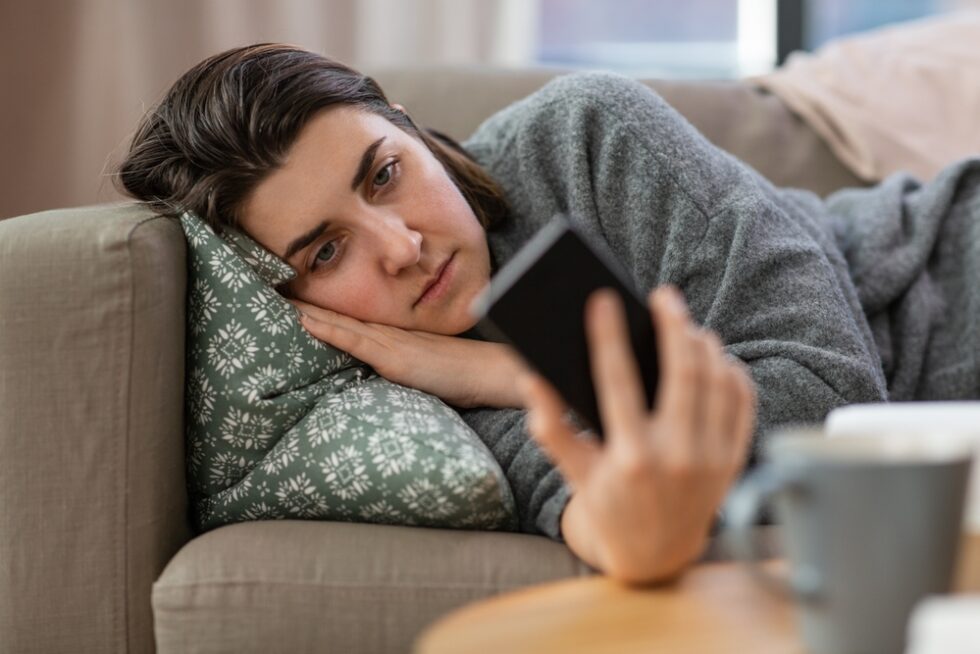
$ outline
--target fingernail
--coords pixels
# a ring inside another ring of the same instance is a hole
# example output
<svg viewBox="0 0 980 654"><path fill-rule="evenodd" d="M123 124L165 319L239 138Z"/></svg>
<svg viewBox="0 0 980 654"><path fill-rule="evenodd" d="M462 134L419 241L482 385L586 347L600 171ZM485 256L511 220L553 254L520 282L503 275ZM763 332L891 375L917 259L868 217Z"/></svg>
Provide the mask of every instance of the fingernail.
<svg viewBox="0 0 980 654"><path fill-rule="evenodd" d="M528 408L526 409L525 424L525 428L529 435L536 438L536 436L540 431L539 420L538 415L534 409Z"/></svg>
<svg viewBox="0 0 980 654"><path fill-rule="evenodd" d="M660 305L662 309L672 309L675 305L675 297L673 287L665 285L654 288L651 292L652 299Z"/></svg>
<svg viewBox="0 0 980 654"><path fill-rule="evenodd" d="M609 311L614 307L618 299L616 292L612 289L608 288L600 288L595 293L595 301L600 311Z"/></svg>
<svg viewBox="0 0 980 654"><path fill-rule="evenodd" d="M683 296L678 288L671 286L668 289L668 296L674 309L679 312L686 312L686 305Z"/></svg>

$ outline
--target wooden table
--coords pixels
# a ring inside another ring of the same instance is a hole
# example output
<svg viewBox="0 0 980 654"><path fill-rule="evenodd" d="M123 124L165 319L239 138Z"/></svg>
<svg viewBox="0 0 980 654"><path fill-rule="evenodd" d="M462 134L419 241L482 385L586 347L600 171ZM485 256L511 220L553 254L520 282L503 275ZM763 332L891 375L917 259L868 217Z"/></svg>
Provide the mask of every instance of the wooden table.
<svg viewBox="0 0 980 654"><path fill-rule="evenodd" d="M759 587L738 563L703 563L690 570L675 585L646 589L629 588L601 576L583 577L537 586L481 601L454 611L430 626L416 642L416 654L464 654L474 652L532 653L536 654L580 652L682 652L686 654L729 652L801 654L805 651L797 633L793 605ZM980 534L964 537L955 585L956 591L980 592ZM780 569L782 561L770 561L765 565Z"/></svg>

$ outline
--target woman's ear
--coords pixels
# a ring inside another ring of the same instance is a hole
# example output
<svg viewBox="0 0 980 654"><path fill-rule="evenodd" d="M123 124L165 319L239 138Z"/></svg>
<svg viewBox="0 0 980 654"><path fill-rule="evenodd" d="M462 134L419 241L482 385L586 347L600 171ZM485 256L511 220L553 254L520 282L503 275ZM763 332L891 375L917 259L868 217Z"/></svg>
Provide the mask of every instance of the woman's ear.
<svg viewBox="0 0 980 654"><path fill-rule="evenodd" d="M407 112L403 105L396 103L391 103L391 107L400 112L403 113L407 114Z"/></svg>

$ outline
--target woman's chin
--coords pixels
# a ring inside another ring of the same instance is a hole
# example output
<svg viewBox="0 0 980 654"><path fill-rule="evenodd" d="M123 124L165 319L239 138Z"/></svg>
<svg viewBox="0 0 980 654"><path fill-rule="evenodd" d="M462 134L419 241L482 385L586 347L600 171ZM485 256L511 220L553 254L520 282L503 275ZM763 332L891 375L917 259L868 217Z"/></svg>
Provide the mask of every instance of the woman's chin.
<svg viewBox="0 0 980 654"><path fill-rule="evenodd" d="M472 329L477 324L478 319L470 315L468 310L456 315L450 316L438 321L434 324L427 331L434 333L451 336L459 335Z"/></svg>

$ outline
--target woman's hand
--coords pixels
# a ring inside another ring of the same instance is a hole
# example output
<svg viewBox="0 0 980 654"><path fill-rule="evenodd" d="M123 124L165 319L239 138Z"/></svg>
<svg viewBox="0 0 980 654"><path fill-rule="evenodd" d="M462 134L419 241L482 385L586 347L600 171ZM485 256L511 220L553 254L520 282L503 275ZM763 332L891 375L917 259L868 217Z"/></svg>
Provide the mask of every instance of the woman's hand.
<svg viewBox="0 0 980 654"><path fill-rule="evenodd" d="M513 381L526 370L519 356L507 345L399 328L381 324L365 322L297 300L290 300L300 311L301 323L312 336L348 353L372 367L381 376L391 381L435 395L449 404L464 408L483 406L499 408L523 406L523 401Z"/></svg>
<svg viewBox="0 0 980 654"><path fill-rule="evenodd" d="M574 493L561 519L564 540L582 559L611 576L635 584L670 579L701 554L717 510L744 461L755 422L755 389L742 365L727 358L716 335L692 325L679 292L666 286L651 293L650 301L660 360L660 380L653 412L648 410L635 359L629 341L620 298L610 291L596 292L587 303L586 322L594 380L606 444L579 436L563 418L567 407L547 381L529 373L522 384L530 411L529 430L555 462Z"/></svg>

